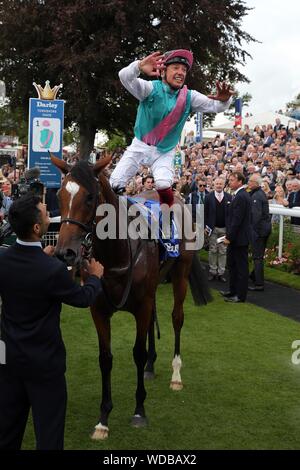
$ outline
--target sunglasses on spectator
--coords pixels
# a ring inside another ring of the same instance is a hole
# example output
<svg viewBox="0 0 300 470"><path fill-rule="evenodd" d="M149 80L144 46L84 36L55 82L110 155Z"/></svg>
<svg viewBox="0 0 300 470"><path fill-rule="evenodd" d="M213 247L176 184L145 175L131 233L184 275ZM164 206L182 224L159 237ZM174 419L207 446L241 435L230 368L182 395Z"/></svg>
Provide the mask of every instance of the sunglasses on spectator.
<svg viewBox="0 0 300 470"><path fill-rule="evenodd" d="M206 184L199 184L199 187L206 187Z"/></svg>

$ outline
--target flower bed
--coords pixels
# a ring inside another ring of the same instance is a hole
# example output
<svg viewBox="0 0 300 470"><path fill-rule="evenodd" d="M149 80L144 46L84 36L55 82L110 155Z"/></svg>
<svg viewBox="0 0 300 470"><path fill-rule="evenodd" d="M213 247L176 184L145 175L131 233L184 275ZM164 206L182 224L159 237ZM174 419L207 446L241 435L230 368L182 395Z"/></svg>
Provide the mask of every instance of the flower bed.
<svg viewBox="0 0 300 470"><path fill-rule="evenodd" d="M279 228L277 224L273 225L273 229L268 241L267 246L265 253L265 262L266 266L274 267L282 271L289 272L295 274L300 274L300 235L294 232L292 225L286 225L284 228L283 251L281 259L278 256L278 250Z"/></svg>

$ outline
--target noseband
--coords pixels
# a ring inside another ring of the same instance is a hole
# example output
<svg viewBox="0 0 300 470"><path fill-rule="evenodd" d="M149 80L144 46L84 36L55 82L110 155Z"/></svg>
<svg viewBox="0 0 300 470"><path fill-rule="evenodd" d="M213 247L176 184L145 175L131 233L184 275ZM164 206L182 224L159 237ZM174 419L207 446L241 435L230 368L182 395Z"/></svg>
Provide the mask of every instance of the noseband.
<svg viewBox="0 0 300 470"><path fill-rule="evenodd" d="M88 233L90 233L93 226L85 224L81 222L71 218L66 218L62 220L61 219L61 224L66 223L68 223L73 224L78 226L82 229ZM94 223L93 221L92 224Z"/></svg>

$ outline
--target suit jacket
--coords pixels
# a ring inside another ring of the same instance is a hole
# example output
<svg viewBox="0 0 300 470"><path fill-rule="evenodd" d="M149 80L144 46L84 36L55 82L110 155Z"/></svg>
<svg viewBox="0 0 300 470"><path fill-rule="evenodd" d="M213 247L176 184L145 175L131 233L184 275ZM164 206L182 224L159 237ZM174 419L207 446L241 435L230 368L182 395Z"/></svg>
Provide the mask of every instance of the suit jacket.
<svg viewBox="0 0 300 470"><path fill-rule="evenodd" d="M229 208L228 228L227 229L226 238L230 241L232 245L241 246L247 246L249 243L251 238L251 234L250 230L251 228L250 222L251 214L251 200L249 194L242 187L238 192L233 198Z"/></svg>
<svg viewBox="0 0 300 470"><path fill-rule="evenodd" d="M196 222L196 219L197 205L205 204L205 200L209 193L207 190L205 190L204 195L204 200L202 203L201 199L201 195L200 191L194 191L190 193L186 199L185 203L187 204L191 204L192 206L192 218L193 222Z"/></svg>
<svg viewBox="0 0 300 470"><path fill-rule="evenodd" d="M207 226L212 230L214 229L216 220L216 199L214 191L213 191L207 195L205 199L205 205L204 209L205 217L205 226ZM227 228L228 224L229 212L229 208L232 198L232 197L229 193L225 192L224 193L224 197L225 219L225 225Z"/></svg>
<svg viewBox="0 0 300 470"><path fill-rule="evenodd" d="M60 316L62 302L77 307L87 307L94 302L101 287L101 280L95 276L90 276L83 287L80 286L73 281L64 263L45 254L40 247L32 246L24 246L17 243L4 251L0 251L0 294L2 298L1 331L1 338L6 344L6 364L0 367L8 367L13 371L25 377L42 377L46 378L64 373L66 368L65 359L66 353L60 330Z"/></svg>
<svg viewBox="0 0 300 470"><path fill-rule="evenodd" d="M271 217L269 211L269 205L267 197L264 192L261 188L256 188L249 193L251 198L251 217L252 235L254 243L258 237L263 238L268 237L270 234L272 229L271 222Z"/></svg>
<svg viewBox="0 0 300 470"><path fill-rule="evenodd" d="M300 207L300 190L299 190L295 193L296 192L291 192L288 197L289 207L290 208L296 207ZM300 218L298 217L291 217L291 223L296 225L300 225Z"/></svg>
<svg viewBox="0 0 300 470"><path fill-rule="evenodd" d="M264 148L267 147L269 147L273 142L274 144L274 140L273 137L269 136L265 138L263 144Z"/></svg>

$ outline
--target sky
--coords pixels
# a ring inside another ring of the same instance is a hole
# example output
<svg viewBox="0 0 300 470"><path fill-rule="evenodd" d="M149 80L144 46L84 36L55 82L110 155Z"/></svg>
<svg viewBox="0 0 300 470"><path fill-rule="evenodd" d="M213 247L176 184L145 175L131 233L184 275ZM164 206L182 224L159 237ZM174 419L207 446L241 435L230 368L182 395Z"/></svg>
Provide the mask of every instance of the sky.
<svg viewBox="0 0 300 470"><path fill-rule="evenodd" d="M246 7L254 7L242 21L242 29L262 43L243 44L244 48L253 57L246 60L246 66L240 68L243 73L252 82L236 85L241 94L248 92L253 96L249 108L244 108L244 112L249 110L254 115L261 112L268 111L276 112L280 109L285 110L286 103L294 99L300 91L300 0L245 0Z"/></svg>

